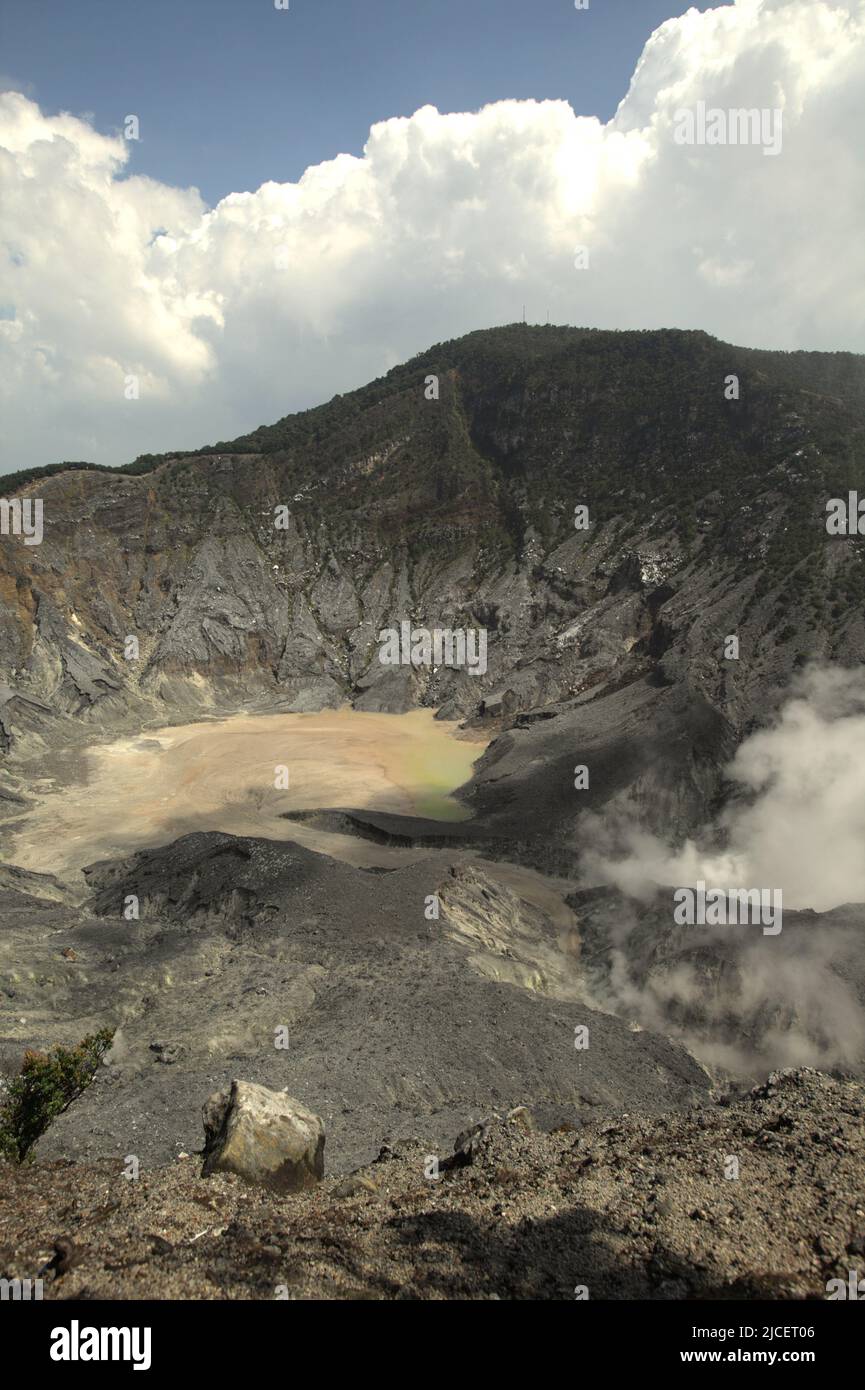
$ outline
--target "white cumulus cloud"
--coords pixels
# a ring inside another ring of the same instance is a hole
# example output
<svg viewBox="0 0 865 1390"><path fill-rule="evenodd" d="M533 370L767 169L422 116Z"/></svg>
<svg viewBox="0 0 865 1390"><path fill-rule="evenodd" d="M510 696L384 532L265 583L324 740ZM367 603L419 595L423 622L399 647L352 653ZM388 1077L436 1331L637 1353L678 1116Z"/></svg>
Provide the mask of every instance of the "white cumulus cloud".
<svg viewBox="0 0 865 1390"><path fill-rule="evenodd" d="M342 155L307 170L296 184L269 183L206 208L198 193L129 174L129 145L70 115L48 116L20 92L0 95L0 383L5 470L76 457L117 464L146 452L227 438L366 381L431 343L480 327L527 318L617 328L686 326L752 346L862 350L865 309L865 216L860 133L865 126L865 0L739 0L736 4L668 21L650 37L616 116L607 124L579 115L564 101L502 101L474 113L441 114L432 107L374 125L361 158ZM702 103L721 110L753 108L783 112L783 147L768 159L757 145L681 145L675 141L676 113ZM139 400L126 400L123 385L130 374L140 378ZM575 269L575 247L588 248L589 269Z"/></svg>

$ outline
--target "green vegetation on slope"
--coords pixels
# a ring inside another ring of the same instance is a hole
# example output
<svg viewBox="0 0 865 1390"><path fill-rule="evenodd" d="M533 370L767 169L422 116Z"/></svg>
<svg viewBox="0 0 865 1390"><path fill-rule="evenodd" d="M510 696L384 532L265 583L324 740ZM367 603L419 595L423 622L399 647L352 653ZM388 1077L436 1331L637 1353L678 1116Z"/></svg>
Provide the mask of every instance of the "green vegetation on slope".
<svg viewBox="0 0 865 1390"><path fill-rule="evenodd" d="M114 1030L103 1029L86 1037L73 1048L58 1046L46 1054L31 1050L25 1053L20 1073L10 1084L0 1109L0 1157L22 1163L38 1140L57 1116L67 1109L91 1084L101 1061L111 1044Z"/></svg>

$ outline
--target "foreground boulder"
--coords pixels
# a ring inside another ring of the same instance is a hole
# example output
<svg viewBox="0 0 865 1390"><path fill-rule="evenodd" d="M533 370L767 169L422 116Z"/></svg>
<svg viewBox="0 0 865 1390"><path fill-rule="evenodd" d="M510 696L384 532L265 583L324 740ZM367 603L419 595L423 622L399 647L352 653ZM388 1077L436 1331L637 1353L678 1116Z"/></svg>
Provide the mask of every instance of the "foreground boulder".
<svg viewBox="0 0 865 1390"><path fill-rule="evenodd" d="M249 1182L282 1193L296 1191L313 1186L323 1178L325 1127L321 1118L287 1095L256 1084L234 1080L229 1090L213 1093L203 1107L205 1141L202 1177L217 1172L233 1172Z"/></svg>

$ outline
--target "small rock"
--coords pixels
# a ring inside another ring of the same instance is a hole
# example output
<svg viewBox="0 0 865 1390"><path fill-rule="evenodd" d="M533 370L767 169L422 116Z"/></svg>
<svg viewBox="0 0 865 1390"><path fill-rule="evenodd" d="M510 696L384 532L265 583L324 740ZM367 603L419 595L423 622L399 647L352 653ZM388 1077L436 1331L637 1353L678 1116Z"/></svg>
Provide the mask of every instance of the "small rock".
<svg viewBox="0 0 865 1390"><path fill-rule="evenodd" d="M54 1252L52 1257L39 1271L39 1276L52 1271L55 1278L59 1278L68 1273L81 1258L82 1250L68 1237L60 1237L55 1240L53 1247Z"/></svg>
<svg viewBox="0 0 865 1390"><path fill-rule="evenodd" d="M455 1142L453 1157L442 1166L457 1167L472 1163L480 1152L492 1122L501 1119L496 1113L477 1124L459 1134Z"/></svg>
<svg viewBox="0 0 865 1390"><path fill-rule="evenodd" d="M334 1188L333 1195L339 1199L345 1199L366 1194L366 1195L377 1194L377 1189L375 1183L367 1177L360 1175L350 1175Z"/></svg>
<svg viewBox="0 0 865 1390"><path fill-rule="evenodd" d="M507 1114L507 1121L518 1125L527 1131L536 1131L536 1124L534 1118L530 1110L524 1105L520 1105L510 1110Z"/></svg>
<svg viewBox="0 0 865 1390"><path fill-rule="evenodd" d="M234 1080L229 1091L217 1092L210 1097L203 1108L205 1143L202 1177L217 1172L234 1172L251 1184L263 1186L278 1192L292 1192L315 1185L324 1175L325 1126L322 1120L293 1098L260 1085Z"/></svg>

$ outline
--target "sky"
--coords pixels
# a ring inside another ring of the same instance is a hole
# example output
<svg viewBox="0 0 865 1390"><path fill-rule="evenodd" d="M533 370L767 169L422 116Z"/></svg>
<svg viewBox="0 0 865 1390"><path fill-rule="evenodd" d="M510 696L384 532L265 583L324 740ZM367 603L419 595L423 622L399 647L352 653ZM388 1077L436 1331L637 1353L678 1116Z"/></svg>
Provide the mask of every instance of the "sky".
<svg viewBox="0 0 865 1390"><path fill-rule="evenodd" d="M179 186L196 186L210 206L231 192L253 191L266 181L296 181L307 167L343 153L360 155L372 124L432 104L444 112L469 111L506 98L563 98L583 114L612 117L647 38L660 22L689 8L675 0L591 0L587 11L576 14L572 0L290 0L289 11L274 12L273 0L74 0L0 0L0 78L36 99L45 113L88 113L103 134L121 131L126 114L139 114L142 136L131 152L130 170Z"/></svg>
<svg viewBox="0 0 865 1390"><path fill-rule="evenodd" d="M865 125L865 0L752 0L687 10L663 0L593 0L581 11L568 0L317 0L291 0L287 11L266 0L157 0L131 5L109 0L0 0L0 471L72 459L120 465L141 454L224 440L365 383L434 342L518 318L612 328L698 327L728 341L762 347L865 351L865 192L860 134ZM707 138L695 116L701 105L720 114L753 108L758 123L748 140Z"/></svg>

